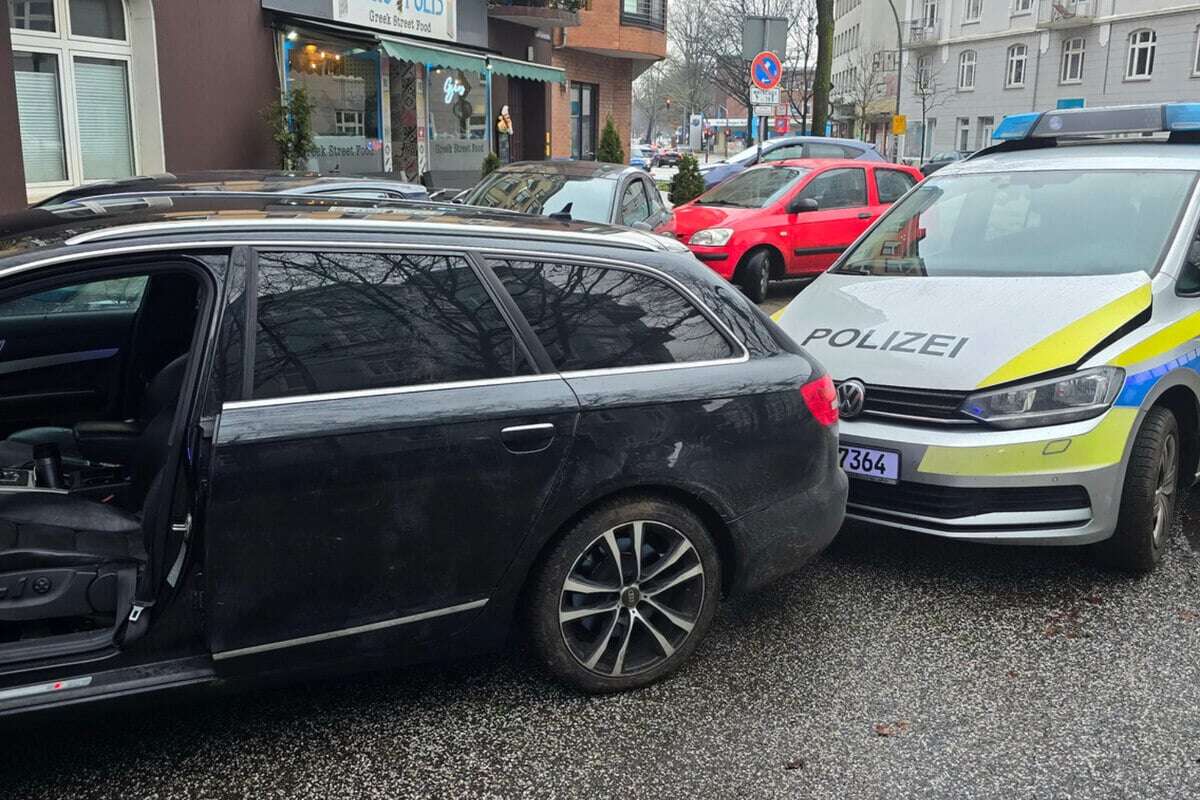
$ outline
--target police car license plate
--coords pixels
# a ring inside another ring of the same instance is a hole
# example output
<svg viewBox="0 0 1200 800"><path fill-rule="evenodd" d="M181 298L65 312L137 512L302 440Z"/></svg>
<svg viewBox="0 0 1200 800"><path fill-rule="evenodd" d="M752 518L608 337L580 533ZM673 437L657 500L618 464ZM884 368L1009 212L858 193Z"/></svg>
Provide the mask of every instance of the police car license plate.
<svg viewBox="0 0 1200 800"><path fill-rule="evenodd" d="M900 472L900 457L898 452L853 446L839 446L840 465L848 474L872 480L889 483L899 482Z"/></svg>

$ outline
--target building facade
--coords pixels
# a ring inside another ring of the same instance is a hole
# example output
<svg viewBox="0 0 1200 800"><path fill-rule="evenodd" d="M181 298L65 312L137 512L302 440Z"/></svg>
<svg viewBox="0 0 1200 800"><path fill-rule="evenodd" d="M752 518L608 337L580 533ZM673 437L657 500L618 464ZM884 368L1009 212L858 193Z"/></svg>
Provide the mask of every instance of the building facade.
<svg viewBox="0 0 1200 800"><path fill-rule="evenodd" d="M835 0L831 104L832 134L871 141L884 152L890 152L890 121L895 105L897 86L897 42L896 19L887 0ZM908 0L895 0L898 9Z"/></svg>
<svg viewBox="0 0 1200 800"><path fill-rule="evenodd" d="M994 126L1006 115L1058 107L1108 105L1200 99L1200 3L1183 0L907 0L905 59L916 79L903 81L902 110L910 122L902 149L906 160L915 161L944 150L973 151L989 143Z"/></svg>
<svg viewBox="0 0 1200 800"><path fill-rule="evenodd" d="M473 185L489 151L507 161L571 155L592 159L604 119L611 115L628 146L632 78L665 53L665 0L441 0L207 0L202 4L167 0L3 0L0 11L0 209L12 210L78 183L173 171L278 167L267 111L282 97L303 88L310 102L315 151L305 167L326 172L392 174L439 188Z"/></svg>

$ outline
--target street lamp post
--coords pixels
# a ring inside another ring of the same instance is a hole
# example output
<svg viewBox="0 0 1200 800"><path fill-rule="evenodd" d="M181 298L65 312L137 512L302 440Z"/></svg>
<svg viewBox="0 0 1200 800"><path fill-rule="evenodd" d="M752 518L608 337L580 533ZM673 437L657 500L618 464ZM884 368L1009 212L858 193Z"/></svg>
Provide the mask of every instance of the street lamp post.
<svg viewBox="0 0 1200 800"><path fill-rule="evenodd" d="M894 116L900 116L900 99L902 83L903 48L902 24L894 0L887 0L893 13L897 31L897 42L896 93ZM893 161L899 162L899 138L893 132Z"/></svg>

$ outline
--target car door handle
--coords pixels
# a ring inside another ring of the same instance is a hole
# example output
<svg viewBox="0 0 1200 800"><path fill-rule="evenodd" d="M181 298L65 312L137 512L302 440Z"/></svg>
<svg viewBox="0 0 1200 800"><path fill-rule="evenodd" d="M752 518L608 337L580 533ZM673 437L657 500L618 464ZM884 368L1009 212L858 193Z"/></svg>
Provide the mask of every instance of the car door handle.
<svg viewBox="0 0 1200 800"><path fill-rule="evenodd" d="M869 212L861 212L856 216L860 219L870 219L873 215Z"/></svg>
<svg viewBox="0 0 1200 800"><path fill-rule="evenodd" d="M556 435L556 429L554 423L538 423L506 427L499 432L501 440L509 451L515 454L522 454L539 452L550 446Z"/></svg>

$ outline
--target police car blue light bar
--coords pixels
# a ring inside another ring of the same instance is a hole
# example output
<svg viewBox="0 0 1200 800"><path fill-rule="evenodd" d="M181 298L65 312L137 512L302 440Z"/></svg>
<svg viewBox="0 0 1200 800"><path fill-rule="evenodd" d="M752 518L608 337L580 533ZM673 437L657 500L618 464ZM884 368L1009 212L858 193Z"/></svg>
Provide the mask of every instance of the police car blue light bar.
<svg viewBox="0 0 1200 800"><path fill-rule="evenodd" d="M1094 108L1063 109L1006 116L993 132L993 140L1008 141L1035 138L1081 137L1120 134L1200 131L1200 103L1170 103Z"/></svg>

